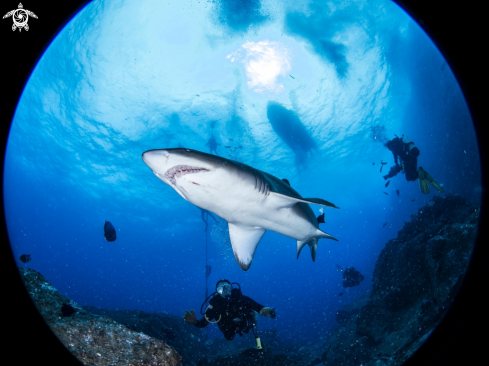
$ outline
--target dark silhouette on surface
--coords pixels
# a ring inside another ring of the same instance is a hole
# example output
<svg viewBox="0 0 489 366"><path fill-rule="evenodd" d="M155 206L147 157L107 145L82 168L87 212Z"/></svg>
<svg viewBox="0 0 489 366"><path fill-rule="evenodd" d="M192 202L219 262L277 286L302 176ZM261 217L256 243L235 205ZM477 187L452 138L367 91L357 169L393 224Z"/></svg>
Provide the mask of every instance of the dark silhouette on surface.
<svg viewBox="0 0 489 366"><path fill-rule="evenodd" d="M315 142L310 135L296 114L292 111L286 108L277 102L269 101L267 108L267 117L274 131L293 151L296 155L296 162L300 163L304 160L308 151L317 147Z"/></svg>
<svg viewBox="0 0 489 366"><path fill-rule="evenodd" d="M212 155L213 152L214 151L216 155L219 155L217 151L217 147L222 144L216 142L216 140L215 138L211 133L211 136L206 144L206 146L209 146L209 150Z"/></svg>

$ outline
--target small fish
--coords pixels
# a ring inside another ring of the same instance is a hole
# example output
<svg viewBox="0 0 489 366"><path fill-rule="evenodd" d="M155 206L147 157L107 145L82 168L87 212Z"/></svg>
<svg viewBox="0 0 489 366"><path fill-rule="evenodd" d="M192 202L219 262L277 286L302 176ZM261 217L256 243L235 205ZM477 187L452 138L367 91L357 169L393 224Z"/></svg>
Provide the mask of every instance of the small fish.
<svg viewBox="0 0 489 366"><path fill-rule="evenodd" d="M375 165L374 161L372 164L373 165Z"/></svg>
<svg viewBox="0 0 489 366"><path fill-rule="evenodd" d="M342 296L343 294L344 293L340 293L339 296Z"/></svg>
<svg viewBox="0 0 489 366"><path fill-rule="evenodd" d="M21 255L19 259L24 263L26 263L30 261L31 260L31 256L26 254L22 254L24 255Z"/></svg>
<svg viewBox="0 0 489 366"><path fill-rule="evenodd" d="M226 145L225 148L231 148L231 146Z"/></svg>
<svg viewBox="0 0 489 366"><path fill-rule="evenodd" d="M400 195L400 191L397 189L396 188L396 192L399 197Z"/></svg>
<svg viewBox="0 0 489 366"><path fill-rule="evenodd" d="M380 163L381 163L380 173L381 171L382 173L383 166L387 164L387 162L383 162L383 161L382 159Z"/></svg>
<svg viewBox="0 0 489 366"><path fill-rule="evenodd" d="M390 183L390 181L389 179L385 185L385 187L388 187Z"/></svg>
<svg viewBox="0 0 489 366"><path fill-rule="evenodd" d="M237 147L239 147L241 150L242 146L241 145Z"/></svg>
<svg viewBox="0 0 489 366"><path fill-rule="evenodd" d="M410 201L414 202L416 200L414 198Z"/></svg>
<svg viewBox="0 0 489 366"><path fill-rule="evenodd" d="M387 224L387 222L386 221L383 225L383 227L384 229Z"/></svg>
<svg viewBox="0 0 489 366"><path fill-rule="evenodd" d="M294 79L296 78L291 75L288 75L293 79Z"/></svg>
<svg viewBox="0 0 489 366"><path fill-rule="evenodd" d="M386 192L382 192L386 195L388 195L388 193Z"/></svg>
<svg viewBox="0 0 489 366"><path fill-rule="evenodd" d="M61 311L63 315L63 316L67 317L70 316L76 312L76 309L72 306L68 304L64 303L63 304L61 308Z"/></svg>
<svg viewBox="0 0 489 366"><path fill-rule="evenodd" d="M115 241L116 239L116 232L114 227L109 221L105 220L104 229L104 235L107 241Z"/></svg>
<svg viewBox="0 0 489 366"><path fill-rule="evenodd" d="M325 223L324 217L325 215L325 213L323 213L317 217L317 220L318 224L321 223Z"/></svg>
<svg viewBox="0 0 489 366"><path fill-rule="evenodd" d="M283 178L285 179L283 179L281 180L290 186L290 183L287 179Z"/></svg>

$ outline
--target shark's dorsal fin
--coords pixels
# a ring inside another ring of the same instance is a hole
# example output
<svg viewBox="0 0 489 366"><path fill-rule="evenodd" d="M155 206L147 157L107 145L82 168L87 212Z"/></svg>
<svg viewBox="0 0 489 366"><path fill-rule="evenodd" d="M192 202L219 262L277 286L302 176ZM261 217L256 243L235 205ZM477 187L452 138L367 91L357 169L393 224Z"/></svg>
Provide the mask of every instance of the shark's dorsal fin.
<svg viewBox="0 0 489 366"><path fill-rule="evenodd" d="M327 207L340 208L330 202L323 199L317 198L303 198L295 197L275 192L270 192L270 196L275 200L276 200L277 204L280 208L287 208L291 207L298 202L308 203L313 204L319 205Z"/></svg>
<svg viewBox="0 0 489 366"><path fill-rule="evenodd" d="M237 261L241 268L245 271L249 268L253 259L258 244L266 230L260 227L251 227L239 226L232 223L228 223L230 239L234 254Z"/></svg>

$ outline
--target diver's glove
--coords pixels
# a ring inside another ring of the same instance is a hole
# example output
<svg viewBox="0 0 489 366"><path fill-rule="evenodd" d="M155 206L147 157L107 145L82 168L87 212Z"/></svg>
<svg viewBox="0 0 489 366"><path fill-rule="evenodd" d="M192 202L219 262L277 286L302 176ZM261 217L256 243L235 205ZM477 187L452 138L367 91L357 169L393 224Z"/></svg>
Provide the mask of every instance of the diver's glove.
<svg viewBox="0 0 489 366"><path fill-rule="evenodd" d="M185 310L184 321L188 323L193 324L197 323L196 316L195 312L192 309L189 313L188 309L186 312Z"/></svg>
<svg viewBox="0 0 489 366"><path fill-rule="evenodd" d="M260 315L262 316L266 316L269 317L273 319L276 316L275 309L269 307L265 307L260 311Z"/></svg>

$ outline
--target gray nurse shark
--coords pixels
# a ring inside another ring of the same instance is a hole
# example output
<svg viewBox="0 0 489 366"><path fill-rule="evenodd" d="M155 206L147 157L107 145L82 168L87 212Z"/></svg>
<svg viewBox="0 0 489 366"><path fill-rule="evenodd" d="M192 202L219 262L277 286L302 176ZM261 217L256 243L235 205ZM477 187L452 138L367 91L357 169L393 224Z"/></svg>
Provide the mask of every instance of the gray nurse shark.
<svg viewBox="0 0 489 366"><path fill-rule="evenodd" d="M333 203L317 198L304 198L288 184L272 175L241 163L218 156L185 148L147 150L142 155L143 160L157 177L172 188L187 201L205 210L212 212L228 222L230 239L235 257L241 268L246 271L250 266L259 242L267 229L297 240L297 259L304 245L309 244L313 261L315 261L318 238L337 239L319 229L316 217L308 204L314 204L338 209Z"/></svg>

